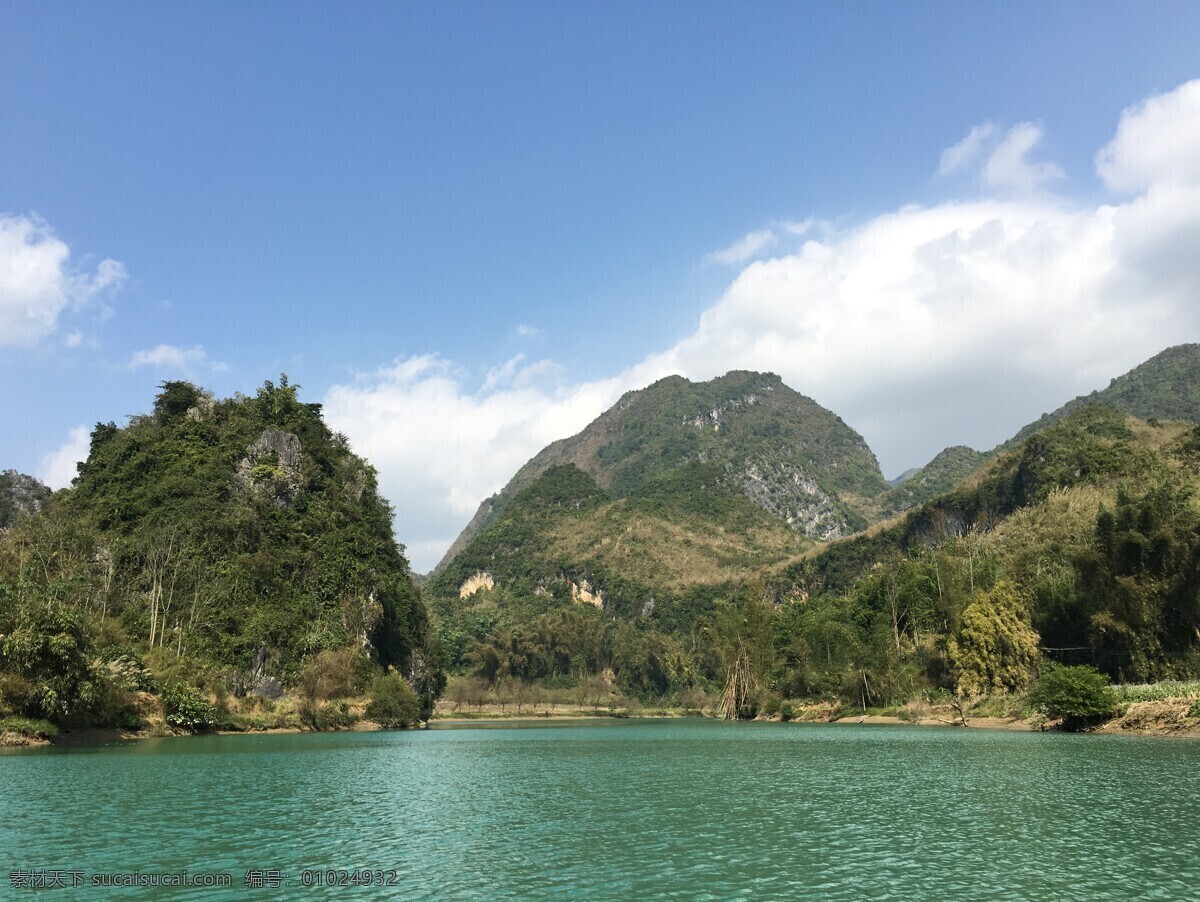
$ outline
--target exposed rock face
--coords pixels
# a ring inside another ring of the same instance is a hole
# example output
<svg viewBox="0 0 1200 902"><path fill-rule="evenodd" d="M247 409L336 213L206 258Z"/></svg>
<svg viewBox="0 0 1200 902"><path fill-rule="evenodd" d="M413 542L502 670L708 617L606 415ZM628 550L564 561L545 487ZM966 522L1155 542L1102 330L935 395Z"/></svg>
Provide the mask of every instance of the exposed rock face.
<svg viewBox="0 0 1200 902"><path fill-rule="evenodd" d="M249 695L277 700L284 695L284 689L280 681L273 677L268 676L262 679L254 688L250 690Z"/></svg>
<svg viewBox="0 0 1200 902"><path fill-rule="evenodd" d="M210 418L215 408L215 401L212 395L206 392L201 392L197 400L196 406L191 407L186 410L185 415L189 420L197 421L202 421Z"/></svg>
<svg viewBox="0 0 1200 902"><path fill-rule="evenodd" d="M787 522L790 527L811 537L826 540L840 537L846 533L846 525L832 497L820 487L814 479L792 463L747 460L740 469L728 464L726 470L730 478L754 504Z"/></svg>
<svg viewBox="0 0 1200 902"><path fill-rule="evenodd" d="M710 410L700 412L693 416L684 418L685 423L695 428L705 429L710 428L715 432L719 432L723 424L723 416L728 412L751 406L761 402L761 395L751 392L739 398L731 399L722 403L713 405ZM765 385L761 387L765 391L773 391L773 386Z"/></svg>
<svg viewBox="0 0 1200 902"><path fill-rule="evenodd" d="M581 579L578 584L573 581L569 583L572 601L584 603L603 609L604 601L603 592L597 588L594 592L592 587L586 579Z"/></svg>
<svg viewBox="0 0 1200 902"><path fill-rule="evenodd" d="M477 571L461 585L459 592L459 598L464 599L468 598L479 591L492 589L496 585L491 574L483 571Z"/></svg>
<svg viewBox="0 0 1200 902"><path fill-rule="evenodd" d="M301 443L297 435L274 429L265 429L261 437L245 449L247 454L238 464L235 479L241 488L271 492L275 505L289 510L300 490L303 463Z"/></svg>
<svg viewBox="0 0 1200 902"><path fill-rule="evenodd" d="M35 478L10 469L0 472L0 528L8 527L20 517L36 513L41 510L52 494L51 490Z"/></svg>

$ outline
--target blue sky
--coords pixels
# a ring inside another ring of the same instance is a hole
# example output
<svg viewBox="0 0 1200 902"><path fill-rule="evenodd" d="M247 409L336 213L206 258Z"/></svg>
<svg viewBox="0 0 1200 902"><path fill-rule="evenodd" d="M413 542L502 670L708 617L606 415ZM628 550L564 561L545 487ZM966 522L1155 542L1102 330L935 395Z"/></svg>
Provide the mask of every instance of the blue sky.
<svg viewBox="0 0 1200 902"><path fill-rule="evenodd" d="M736 366L774 370L861 430L890 476L959 441L986 448L1073 394L1094 388L1170 343L1200 338L1187 296L1200 282L1176 245L1194 231L1190 200L1191 80L1200 77L1200 8L1193 4L453 4L0 4L0 380L0 464L62 481L85 426L147 410L159 380L186 376L226 396L286 371L376 465L417 569L428 569L483 498L545 442L577 430L621 393L674 370L705 379ZM1117 140L1123 112L1158 96L1167 112L1135 119L1109 170L1097 168L1097 154ZM1178 154L1143 161L1158 127ZM912 290L876 310L860 291L882 299L902 277ZM892 317L893 348L867 332ZM1121 226L1144 215L1160 230ZM1016 259L1035 239L1045 251ZM1053 284L1054 304L1034 297Z"/></svg>

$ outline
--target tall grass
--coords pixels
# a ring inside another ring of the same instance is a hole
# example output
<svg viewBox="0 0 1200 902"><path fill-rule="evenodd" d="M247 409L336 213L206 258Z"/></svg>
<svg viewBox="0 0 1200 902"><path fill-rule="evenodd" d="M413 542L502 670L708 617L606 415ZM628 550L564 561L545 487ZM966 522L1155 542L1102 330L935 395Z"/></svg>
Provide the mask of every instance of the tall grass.
<svg viewBox="0 0 1200 902"><path fill-rule="evenodd" d="M1161 701L1172 699L1200 699L1200 681L1163 681L1158 683L1116 685L1112 687L1118 701L1122 703Z"/></svg>

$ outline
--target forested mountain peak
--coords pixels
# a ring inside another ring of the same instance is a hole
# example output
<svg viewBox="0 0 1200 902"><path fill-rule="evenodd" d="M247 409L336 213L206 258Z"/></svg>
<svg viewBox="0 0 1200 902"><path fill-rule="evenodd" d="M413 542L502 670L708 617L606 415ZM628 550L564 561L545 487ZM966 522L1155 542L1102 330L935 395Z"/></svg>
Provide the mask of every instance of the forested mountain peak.
<svg viewBox="0 0 1200 902"><path fill-rule="evenodd" d="M441 570L523 490L550 467L569 463L590 475L614 500L623 498L691 463L717 465L724 483L745 495L751 502L806 536L823 539L846 534L866 525L863 500L877 495L887 488L874 455L860 435L817 402L789 388L773 373L735 371L706 382L694 382L672 375L639 390L628 392L580 433L547 446L520 469L501 492L486 501L437 567Z"/></svg>
<svg viewBox="0 0 1200 902"><path fill-rule="evenodd" d="M1200 344L1183 344L1166 349L1128 372L1111 380L1108 387L1078 397L1024 427L1013 437L990 451L980 452L962 446L948 447L923 467L907 471L883 498L881 511L885 516L913 508L952 488L978 470L1000 452L1017 447L1025 439L1090 404L1102 404L1145 421L1172 420L1200 423Z"/></svg>
<svg viewBox="0 0 1200 902"><path fill-rule="evenodd" d="M426 612L401 547L393 540L391 507L378 495L375 470L349 450L346 438L327 429L318 404L303 403L286 377L264 384L253 397L216 398L189 382L163 382L150 414L132 416L126 426L98 423L72 488L59 494L42 513L9 530L0 553L0 633L22 619L25 608L41 599L58 599L110 644L141 649L198 673L215 668L226 674L229 686L250 689L267 677L287 683L306 659L325 650L365 649L378 667L396 666L430 701L440 686L429 650Z"/></svg>

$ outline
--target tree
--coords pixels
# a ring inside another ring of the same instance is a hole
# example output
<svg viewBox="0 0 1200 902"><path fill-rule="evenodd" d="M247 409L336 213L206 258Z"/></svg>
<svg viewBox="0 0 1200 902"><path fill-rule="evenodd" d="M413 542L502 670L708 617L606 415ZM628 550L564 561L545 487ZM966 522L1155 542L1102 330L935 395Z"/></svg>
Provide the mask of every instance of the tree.
<svg viewBox="0 0 1200 902"><path fill-rule="evenodd" d="M961 696L976 697L992 691L1012 691L1024 688L1031 680L1039 659L1039 636L1031 625L1028 601L1011 582L1001 580L992 590L976 597L963 613L959 634L949 640L948 653L957 691Z"/></svg>
<svg viewBox="0 0 1200 902"><path fill-rule="evenodd" d="M1031 698L1033 704L1051 717L1062 718L1063 730L1076 731L1090 729L1113 713L1116 707L1116 697L1106 676L1090 666L1066 666L1050 663L1043 669Z"/></svg>
<svg viewBox="0 0 1200 902"><path fill-rule="evenodd" d="M741 606L726 605L718 610L708 631L722 665L725 686L719 705L721 716L727 720L752 718L756 715L755 694L774 661L774 650L772 644L772 621L774 610L761 580L753 580L745 591Z"/></svg>
<svg viewBox="0 0 1200 902"><path fill-rule="evenodd" d="M22 701L28 714L58 720L75 716L85 711L95 696L95 687L89 665L91 643L82 618L76 611L58 601L31 601L21 613L13 631L0 637L0 661L5 669L15 673L28 683L29 691Z"/></svg>
<svg viewBox="0 0 1200 902"><path fill-rule="evenodd" d="M420 710L420 703L416 693L403 677L394 672L377 677L370 690L370 699L365 711L367 718L385 727L398 727L413 726L419 722Z"/></svg>
<svg viewBox="0 0 1200 902"><path fill-rule="evenodd" d="M191 383L184 381L165 381L159 384L160 392L156 397L154 403L154 416L160 423L186 415L187 410L198 405L202 395L201 390ZM95 441L95 432L92 439ZM97 431L102 428L98 426Z"/></svg>

